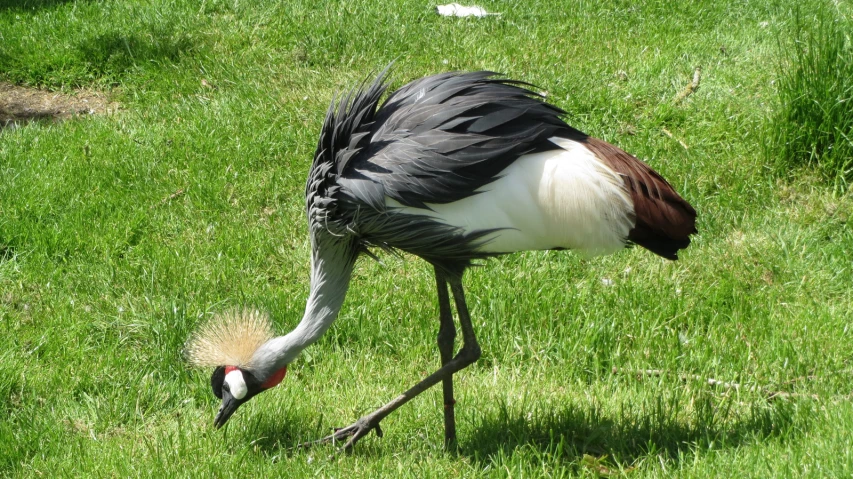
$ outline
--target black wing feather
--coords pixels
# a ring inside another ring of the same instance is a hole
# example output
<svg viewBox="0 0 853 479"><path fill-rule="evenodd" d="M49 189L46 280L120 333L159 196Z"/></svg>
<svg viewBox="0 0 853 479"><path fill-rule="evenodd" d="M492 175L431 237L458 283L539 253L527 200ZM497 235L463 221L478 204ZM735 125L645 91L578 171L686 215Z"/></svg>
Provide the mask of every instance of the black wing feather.
<svg viewBox="0 0 853 479"><path fill-rule="evenodd" d="M543 102L539 96L525 88L526 84L498 78L491 72L445 73L424 78L411 83L393 93L377 112L371 125L369 143L353 157L342 174L364 176L383 186L385 195L407 206L425 208L428 203L448 203L473 195L478 189L496 179L498 174L516 159L524 154L556 147L546 140L554 135L569 138L585 138L583 134L565 124L560 117L564 112L558 108ZM357 192L344 188L341 192L353 201L362 201Z"/></svg>
<svg viewBox="0 0 853 479"><path fill-rule="evenodd" d="M409 83L390 95L380 108L380 100L387 88L385 82L386 69L371 85L363 84L331 105L325 119L306 187L306 205L312 234L323 232L341 240L349 237L361 245L362 251L371 246L400 249L414 253L443 268L464 269L472 259L487 257L476 247L492 232L488 230L467 233L426 216L399 213L396 209L386 207L384 198L389 197L404 205L428 209L430 204L448 203L476 194L478 189L497 179L500 172L523 154L557 148L547 140L553 136L582 140L586 136L565 124L560 118L563 111L542 101L540 96L525 88L527 84L499 78L493 72L445 73L431 76Z"/></svg>

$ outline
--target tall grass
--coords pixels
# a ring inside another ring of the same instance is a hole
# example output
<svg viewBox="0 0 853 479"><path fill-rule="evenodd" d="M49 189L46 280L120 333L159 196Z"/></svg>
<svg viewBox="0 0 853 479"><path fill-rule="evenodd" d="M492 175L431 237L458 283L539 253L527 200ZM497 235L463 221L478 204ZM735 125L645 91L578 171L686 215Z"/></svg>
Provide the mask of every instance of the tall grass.
<svg viewBox="0 0 853 479"><path fill-rule="evenodd" d="M0 477L264 477L429 478L554 477L702 478L853 477L849 431L853 430L853 332L849 313L853 308L853 195L842 197L807 180L778 185L763 172L767 99L775 96L778 26L791 24L790 8L814 13L818 0L671 2L663 0L473 2L500 14L483 19L444 18L421 0L289 0L147 0L143 2L0 0L0 79L57 90L106 88L119 107L110 115L88 115L62 122L33 122L0 131ZM282 334L292 329L305 310L311 256L304 214L305 178L329 100L395 59L394 85L438 71L492 69L541 86L574 126L637 154L672 182L700 213L700 234L678 262L667 262L637 247L606 258L581 259L569 252L530 252L494 259L466 274L466 294L484 357L456 376L459 453L444 452L441 388L431 389L383 421L384 438L366 437L351 455L331 456L334 448L293 449L296 444L326 435L389 400L439 365L433 269L418 259L359 260L343 311L333 327L289 367L286 382L243 406L222 430L211 426L218 403L210 390L209 371L189 370L180 353L192 330L213 312L244 305L268 311ZM703 68L702 87L685 101L671 105L698 65ZM722 379L745 387L725 388L682 377ZM772 400L753 385L791 394ZM651 369L667 372L660 376L631 373Z"/></svg>
<svg viewBox="0 0 853 479"><path fill-rule="evenodd" d="M800 165L812 165L825 177L846 188L853 179L853 43L850 38L853 22L825 6L809 17L798 12L794 19L792 41L783 45L778 82L778 105L772 125L772 144L771 153L779 170L787 170Z"/></svg>

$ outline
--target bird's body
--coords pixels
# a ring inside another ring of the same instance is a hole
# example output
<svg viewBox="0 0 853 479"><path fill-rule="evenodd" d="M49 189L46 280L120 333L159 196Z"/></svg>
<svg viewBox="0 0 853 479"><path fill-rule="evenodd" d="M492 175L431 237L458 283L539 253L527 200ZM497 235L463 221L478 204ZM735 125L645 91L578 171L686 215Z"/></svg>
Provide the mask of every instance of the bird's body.
<svg viewBox="0 0 853 479"><path fill-rule="evenodd" d="M330 327L342 305L356 258L373 247L405 251L425 259L435 267L439 296L441 369L387 405L328 439L351 436L348 446L379 423L387 414L435 383L444 381L446 439L454 437L452 374L477 359L479 350L462 293L461 275L475 260L522 250L571 249L585 255L609 254L633 242L669 259L676 259L678 250L687 247L695 227L695 211L653 170L621 149L571 128L561 118L562 112L516 82L497 78L490 72L439 74L414 81L393 93L379 106L386 89L383 75L332 105L325 119L306 187L306 208L312 247L311 290L303 319L292 333L271 339L255 351L248 374L261 383L280 371ZM463 350L452 356L455 333L447 291L449 284L456 304L463 336Z"/></svg>
<svg viewBox="0 0 853 479"><path fill-rule="evenodd" d="M530 249L573 249L588 255L611 253L633 240L668 258L675 258L677 250L686 247L694 227L695 212L665 181L643 163L619 149L571 128L559 118L564 112L540 100L515 82L495 79L490 71L465 74L449 73L427 77L398 89L379 109L379 101L385 89L381 76L373 85L343 99L336 110L329 110L309 177L307 210L312 236L327 234L356 242L361 249L376 246L405 250L440 266L456 270L475 258ZM651 225L656 231L652 240L643 237ZM630 235L634 229L641 231L637 238Z"/></svg>

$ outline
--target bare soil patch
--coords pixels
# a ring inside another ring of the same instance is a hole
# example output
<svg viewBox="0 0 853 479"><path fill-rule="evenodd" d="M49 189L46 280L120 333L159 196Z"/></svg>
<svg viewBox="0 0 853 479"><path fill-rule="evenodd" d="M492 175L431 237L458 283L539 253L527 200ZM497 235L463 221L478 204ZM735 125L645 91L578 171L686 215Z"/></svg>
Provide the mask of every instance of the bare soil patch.
<svg viewBox="0 0 853 479"><path fill-rule="evenodd" d="M104 93L84 90L78 90L71 93L55 92L19 86L8 83L0 82L0 130L35 120L58 121L81 115L99 114L114 111L118 105L108 99Z"/></svg>

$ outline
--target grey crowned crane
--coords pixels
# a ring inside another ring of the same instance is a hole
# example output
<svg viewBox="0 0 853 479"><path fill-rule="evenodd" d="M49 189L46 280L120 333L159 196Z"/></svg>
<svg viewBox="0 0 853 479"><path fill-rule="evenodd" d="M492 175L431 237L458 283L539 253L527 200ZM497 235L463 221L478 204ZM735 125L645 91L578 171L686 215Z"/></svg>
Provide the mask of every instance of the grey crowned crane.
<svg viewBox="0 0 853 479"><path fill-rule="evenodd" d="M201 330L189 346L190 358L196 365L215 367L211 380L214 393L223 401L213 424L220 428L243 402L281 382L287 367L307 347L319 339L334 322L343 303L357 257L374 247L409 252L431 263L435 272L439 311L438 347L442 366L438 370L380 408L315 443L346 441L342 449L348 449L373 429L381 436L380 422L393 411L436 383L443 382L445 441L450 445L456 436L452 375L476 361L482 353L466 305L462 282L463 272L477 260L524 250L570 249L587 256L613 253L632 243L675 261L678 251L688 246L695 229L696 212L659 174L625 151L572 128L560 118L565 113L528 89L528 84L498 77L491 72L437 74L409 83L380 102L387 89L384 71L371 85L363 84L328 109L307 181L306 208L312 249L309 297L302 320L291 333L276 338L263 315L235 313ZM454 300L462 336L462 348L454 355L455 330L448 288Z"/></svg>

